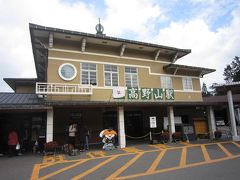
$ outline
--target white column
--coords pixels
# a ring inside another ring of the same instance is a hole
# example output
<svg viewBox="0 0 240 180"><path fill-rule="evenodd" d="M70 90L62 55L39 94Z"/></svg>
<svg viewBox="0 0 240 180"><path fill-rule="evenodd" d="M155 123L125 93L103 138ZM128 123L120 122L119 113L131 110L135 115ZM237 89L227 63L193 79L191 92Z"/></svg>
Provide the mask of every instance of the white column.
<svg viewBox="0 0 240 180"><path fill-rule="evenodd" d="M121 148L125 148L126 146L126 139L125 132L124 117L124 108L125 107L122 106L118 107L118 137L119 147Z"/></svg>
<svg viewBox="0 0 240 180"><path fill-rule="evenodd" d="M47 121L46 136L46 142L54 141L53 140L53 109L48 109L47 112Z"/></svg>
<svg viewBox="0 0 240 180"><path fill-rule="evenodd" d="M168 106L168 120L169 128L170 142L172 141L172 134L175 133L175 128L174 115L173 106Z"/></svg>
<svg viewBox="0 0 240 180"><path fill-rule="evenodd" d="M240 137L237 134L236 124L234 112L234 108L233 103L232 94L231 90L228 90L227 95L228 101L229 111L231 123L232 135L233 140L236 141L240 141Z"/></svg>
<svg viewBox="0 0 240 180"><path fill-rule="evenodd" d="M208 121L210 136L211 139L214 139L215 137L214 133L216 130L216 126L215 117L214 110L212 106L208 106L210 107L207 107L208 117Z"/></svg>

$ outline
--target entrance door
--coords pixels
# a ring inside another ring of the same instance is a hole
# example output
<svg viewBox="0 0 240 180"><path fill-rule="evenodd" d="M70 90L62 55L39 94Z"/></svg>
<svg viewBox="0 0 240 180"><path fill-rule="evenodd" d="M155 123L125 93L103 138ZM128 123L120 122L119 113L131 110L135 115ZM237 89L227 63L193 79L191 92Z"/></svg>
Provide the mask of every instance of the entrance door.
<svg viewBox="0 0 240 180"><path fill-rule="evenodd" d="M208 132L207 122L203 120L196 120L194 121L195 131L196 135L206 135Z"/></svg>
<svg viewBox="0 0 240 180"><path fill-rule="evenodd" d="M143 121L142 112L136 111L132 111L134 112L125 112L125 129L126 135L134 137L138 137L143 136Z"/></svg>

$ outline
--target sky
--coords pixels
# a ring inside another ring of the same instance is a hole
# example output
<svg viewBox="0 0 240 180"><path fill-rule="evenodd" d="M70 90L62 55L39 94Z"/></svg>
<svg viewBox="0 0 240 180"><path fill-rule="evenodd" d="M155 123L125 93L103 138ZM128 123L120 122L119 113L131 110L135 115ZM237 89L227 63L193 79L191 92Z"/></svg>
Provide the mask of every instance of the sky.
<svg viewBox="0 0 240 180"><path fill-rule="evenodd" d="M230 64L235 56L240 56L240 0L138 0L20 0L0 0L0 92L12 92L11 88L3 81L3 78L35 78L36 76L31 44L29 29L29 23L58 28L83 32L95 33L95 26L98 22L98 18L101 17L101 23L104 27L104 33L108 36L112 36L127 39L153 43L163 45L179 48L193 50L190 54L178 60L175 64L179 64L216 69L216 72L206 75L201 79L201 83L204 82L209 86L213 83L224 83L223 71L227 64Z"/></svg>

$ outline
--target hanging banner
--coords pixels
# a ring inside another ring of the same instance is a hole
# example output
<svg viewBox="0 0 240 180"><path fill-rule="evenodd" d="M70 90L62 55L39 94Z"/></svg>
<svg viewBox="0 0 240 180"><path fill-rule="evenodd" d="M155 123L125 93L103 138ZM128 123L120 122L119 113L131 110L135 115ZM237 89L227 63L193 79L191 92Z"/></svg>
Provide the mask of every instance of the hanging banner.
<svg viewBox="0 0 240 180"><path fill-rule="evenodd" d="M124 99L125 97L125 87L113 87L112 95L114 99Z"/></svg>
<svg viewBox="0 0 240 180"><path fill-rule="evenodd" d="M151 88L141 88L141 99L146 100L151 100L152 98L152 93Z"/></svg>
<svg viewBox="0 0 240 180"><path fill-rule="evenodd" d="M128 95L128 99L139 99L138 87L131 87L133 88L129 88L127 89Z"/></svg>
<svg viewBox="0 0 240 180"><path fill-rule="evenodd" d="M162 88L153 88L153 94L154 100L163 100L163 92Z"/></svg>
<svg viewBox="0 0 240 180"><path fill-rule="evenodd" d="M174 100L175 99L174 96L174 89L165 89L165 96L166 100Z"/></svg>

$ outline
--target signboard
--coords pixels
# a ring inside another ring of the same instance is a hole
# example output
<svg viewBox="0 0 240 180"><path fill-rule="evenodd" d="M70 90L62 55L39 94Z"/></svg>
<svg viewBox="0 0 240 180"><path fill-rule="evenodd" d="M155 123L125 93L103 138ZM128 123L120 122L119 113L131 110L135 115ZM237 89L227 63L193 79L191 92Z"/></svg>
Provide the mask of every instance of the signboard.
<svg viewBox="0 0 240 180"><path fill-rule="evenodd" d="M152 93L151 88L141 88L141 99L146 100L151 100L152 98Z"/></svg>
<svg viewBox="0 0 240 180"><path fill-rule="evenodd" d="M135 98L135 100L139 99L138 87L131 87L133 88L129 88L127 89L128 95L128 99L130 99L134 100Z"/></svg>
<svg viewBox="0 0 240 180"><path fill-rule="evenodd" d="M113 87L112 95L114 99L124 99L125 97L125 87Z"/></svg>
<svg viewBox="0 0 240 180"><path fill-rule="evenodd" d="M175 99L174 96L174 89L165 89L165 96L166 100L174 100Z"/></svg>
<svg viewBox="0 0 240 180"><path fill-rule="evenodd" d="M155 100L163 100L163 92L162 88L153 88L153 96Z"/></svg>
<svg viewBox="0 0 240 180"><path fill-rule="evenodd" d="M150 118L150 128L156 128L157 127L156 118L155 116L151 117Z"/></svg>

